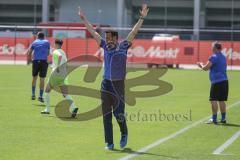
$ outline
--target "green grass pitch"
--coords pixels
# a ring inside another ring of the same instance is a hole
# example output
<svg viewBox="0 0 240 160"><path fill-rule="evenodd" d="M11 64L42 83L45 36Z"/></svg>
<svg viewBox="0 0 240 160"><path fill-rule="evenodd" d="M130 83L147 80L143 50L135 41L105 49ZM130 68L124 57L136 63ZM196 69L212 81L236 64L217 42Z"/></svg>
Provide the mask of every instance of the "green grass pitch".
<svg viewBox="0 0 240 160"><path fill-rule="evenodd" d="M208 100L210 84L208 78L208 73L197 70L178 70L170 69L161 79L170 83L173 85L173 91L161 96L148 98L137 98L137 102L135 106L126 106L126 111L128 115L140 113L145 114L157 113L160 109L161 113L186 115L188 119L176 120L162 120L152 121L140 118L140 120L133 120L128 119L129 137L129 142L126 150L120 150L119 145L120 134L118 126L114 118L113 120L114 128L114 139L116 151L107 151L104 149L103 128L102 117L97 118L89 121L63 121L57 118L54 113L54 107L59 101L63 99L62 95L54 91L50 94L51 98L51 115L41 115L40 111L44 109L44 105L37 101L30 100L31 92L31 66L8 66L2 65L0 68L0 101L0 160L64 160L68 159L89 160L116 160L131 154L148 145L153 143L159 139L166 137L199 120L210 115L210 106ZM238 131L240 130L240 104L239 104L228 110L227 117L229 125L225 126L221 125L207 125L202 123L175 137L133 158L137 160L169 160L173 159L186 160L230 160L240 159L240 138L223 151L222 155L213 155L212 152L224 143ZM239 71L228 71L230 89L228 106L240 100L240 87L239 83L240 75ZM85 73L85 68L79 68L71 74L69 80L71 84L99 89L101 81L101 75L99 75L96 81L92 83L87 83L82 80ZM101 102L99 100L81 96L73 96L76 104L79 108L81 113L89 110L97 106ZM137 76L144 73L138 71L130 76ZM38 97L38 88L36 94Z"/></svg>

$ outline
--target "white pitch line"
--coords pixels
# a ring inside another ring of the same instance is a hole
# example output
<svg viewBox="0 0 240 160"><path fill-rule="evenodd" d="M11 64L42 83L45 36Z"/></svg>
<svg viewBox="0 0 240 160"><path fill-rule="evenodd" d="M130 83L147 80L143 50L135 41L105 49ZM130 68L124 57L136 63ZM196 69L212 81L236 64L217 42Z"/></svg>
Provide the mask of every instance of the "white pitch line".
<svg viewBox="0 0 240 160"><path fill-rule="evenodd" d="M240 131L239 131L236 133L229 139L223 144L215 150L212 154L219 155L220 154L229 146L240 136Z"/></svg>
<svg viewBox="0 0 240 160"><path fill-rule="evenodd" d="M135 152L137 153L130 154L124 157L119 159L120 160L128 160L136 157L140 155L141 155L141 153L145 152L171 139L176 137L192 128L200 124L210 118L212 116L208 116L204 118L199 120L200 121L194 122L195 123L189 125L174 133L169 135L169 136L162 138L159 139L153 143L142 148L137 151ZM227 110L234 107L239 104L240 104L240 101L238 101L232 104L227 107Z"/></svg>

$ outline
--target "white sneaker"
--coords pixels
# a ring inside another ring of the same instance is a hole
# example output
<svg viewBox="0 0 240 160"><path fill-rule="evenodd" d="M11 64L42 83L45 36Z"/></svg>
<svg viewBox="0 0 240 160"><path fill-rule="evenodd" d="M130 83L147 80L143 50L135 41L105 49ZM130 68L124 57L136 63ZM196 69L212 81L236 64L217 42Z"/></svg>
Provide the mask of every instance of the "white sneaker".
<svg viewBox="0 0 240 160"><path fill-rule="evenodd" d="M41 114L50 114L49 110L45 109L46 110L41 111Z"/></svg>
<svg viewBox="0 0 240 160"><path fill-rule="evenodd" d="M206 122L204 123L207 124L217 124L217 121L213 121L212 117L211 119L210 119Z"/></svg>

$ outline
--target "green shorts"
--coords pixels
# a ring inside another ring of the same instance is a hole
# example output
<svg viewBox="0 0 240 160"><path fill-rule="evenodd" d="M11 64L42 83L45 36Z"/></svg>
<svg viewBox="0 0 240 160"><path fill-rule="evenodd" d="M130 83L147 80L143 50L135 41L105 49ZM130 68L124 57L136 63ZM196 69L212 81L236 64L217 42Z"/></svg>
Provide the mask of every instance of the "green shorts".
<svg viewBox="0 0 240 160"><path fill-rule="evenodd" d="M70 84L68 82L68 77L65 78L57 76L50 76L49 80L48 78L48 83L49 83L51 87L56 87L66 85Z"/></svg>

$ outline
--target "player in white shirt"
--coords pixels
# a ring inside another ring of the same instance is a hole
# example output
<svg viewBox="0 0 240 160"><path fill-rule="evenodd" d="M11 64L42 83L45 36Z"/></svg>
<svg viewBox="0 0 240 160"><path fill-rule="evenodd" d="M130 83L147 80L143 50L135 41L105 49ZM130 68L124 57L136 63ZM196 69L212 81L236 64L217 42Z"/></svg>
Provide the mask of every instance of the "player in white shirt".
<svg viewBox="0 0 240 160"><path fill-rule="evenodd" d="M68 95L68 91L67 84L68 86L67 71L67 58L65 52L61 49L63 42L62 40L58 39L56 39L55 42L55 50L53 51L52 60L52 71L47 84L45 91L45 102L46 108L40 113L45 114L50 114L50 93L53 88L58 87L59 87L63 95L67 100L71 101L70 111L71 111L73 119L76 116L78 109L75 105L70 95Z"/></svg>

